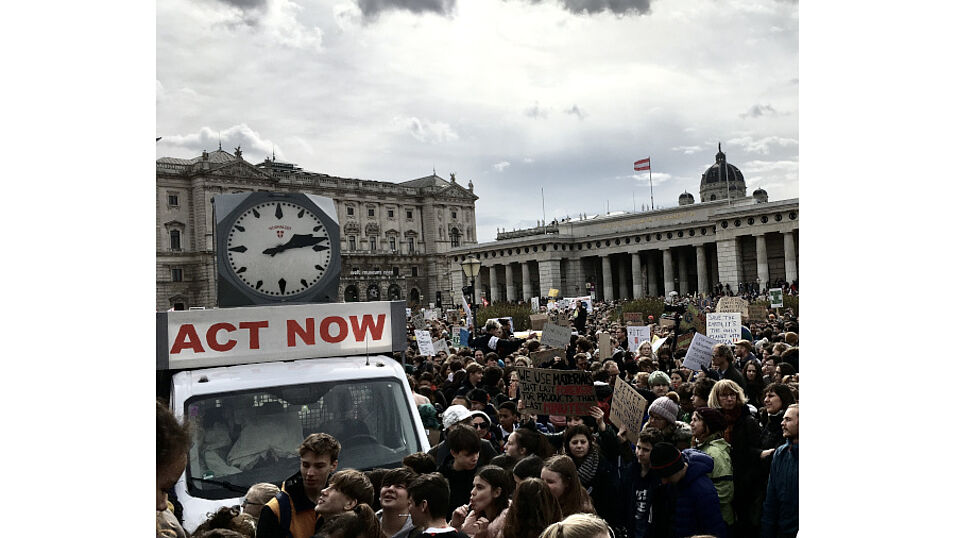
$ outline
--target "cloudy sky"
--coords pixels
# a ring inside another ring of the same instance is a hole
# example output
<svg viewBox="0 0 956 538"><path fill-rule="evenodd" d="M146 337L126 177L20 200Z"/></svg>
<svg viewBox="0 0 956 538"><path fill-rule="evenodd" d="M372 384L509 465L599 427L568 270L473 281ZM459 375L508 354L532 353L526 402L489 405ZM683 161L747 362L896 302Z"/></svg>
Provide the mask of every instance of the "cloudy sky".
<svg viewBox="0 0 956 538"><path fill-rule="evenodd" d="M749 192L762 186L773 200L799 197L798 117L798 3L787 0L185 0L158 0L156 16L156 96L157 156L194 157L206 149L242 147L246 160L256 163L272 153L307 170L348 177L399 182L436 173L475 183L479 241L493 240L496 229L532 226L542 217L542 186L546 219L642 208L651 204L647 172L634 173L633 160L652 157L655 206L673 207L685 189L699 198L699 176L713 162L718 143L745 175Z"/></svg>

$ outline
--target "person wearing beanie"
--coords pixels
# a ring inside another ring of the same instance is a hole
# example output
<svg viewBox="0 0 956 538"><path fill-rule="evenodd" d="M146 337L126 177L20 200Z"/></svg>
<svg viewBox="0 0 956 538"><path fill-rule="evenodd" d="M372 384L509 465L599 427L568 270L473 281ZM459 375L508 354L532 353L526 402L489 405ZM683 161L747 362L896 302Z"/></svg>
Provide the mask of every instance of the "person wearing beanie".
<svg viewBox="0 0 956 538"><path fill-rule="evenodd" d="M676 445L682 449L690 447L691 439L691 434L689 425L676 419L679 412L679 405L667 396L661 396L653 401L648 409L648 419L643 429L655 428L661 431L665 441Z"/></svg>
<svg viewBox="0 0 956 538"><path fill-rule="evenodd" d="M714 460L706 453L693 449L680 450L675 446L666 442L661 442L654 445L650 455L651 471L657 475L663 485L661 494L676 499L660 519L674 536L710 535L720 538L727 538L727 527L721 514L720 503L716 489L708 474L714 470Z"/></svg>
<svg viewBox="0 0 956 538"><path fill-rule="evenodd" d="M732 464L730 454L730 445L723 438L723 432L726 426L726 422L721 411L707 407L698 407L693 414L690 425L694 438L693 448L708 454L714 461L714 469L708 475L714 484L717 491L722 516L728 527L735 523L732 503L734 492Z"/></svg>
<svg viewBox="0 0 956 538"><path fill-rule="evenodd" d="M657 396L664 396L670 389L670 377L663 371L659 370L652 372L648 378L648 385L651 391Z"/></svg>

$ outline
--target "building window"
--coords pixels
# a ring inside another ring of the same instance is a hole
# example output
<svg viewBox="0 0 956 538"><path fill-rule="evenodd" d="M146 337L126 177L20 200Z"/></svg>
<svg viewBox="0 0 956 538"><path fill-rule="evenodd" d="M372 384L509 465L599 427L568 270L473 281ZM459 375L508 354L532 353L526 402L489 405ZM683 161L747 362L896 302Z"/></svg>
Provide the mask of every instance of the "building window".
<svg viewBox="0 0 956 538"><path fill-rule="evenodd" d="M411 276L413 277L417 277L418 275L418 267L414 266L411 269Z"/></svg>
<svg viewBox="0 0 956 538"><path fill-rule="evenodd" d="M181 234L179 230L171 230L169 234L170 238L170 250L177 251L181 250Z"/></svg>
<svg viewBox="0 0 956 538"><path fill-rule="evenodd" d="M413 253L414 251L414 238L409 238L408 241L408 248L409 254Z"/></svg>
<svg viewBox="0 0 956 538"><path fill-rule="evenodd" d="M349 207L351 206L347 207L346 208L346 212L347 216L354 216L354 207Z"/></svg>
<svg viewBox="0 0 956 538"><path fill-rule="evenodd" d="M356 244L355 237L353 236L349 236L348 241L348 247L350 251L355 251L356 249Z"/></svg>
<svg viewBox="0 0 956 538"><path fill-rule="evenodd" d="M371 207L369 208L368 209L368 217L374 217L375 215L375 209Z"/></svg>
<svg viewBox="0 0 956 538"><path fill-rule="evenodd" d="M183 268L172 268L171 271L172 282L183 282Z"/></svg>
<svg viewBox="0 0 956 538"><path fill-rule="evenodd" d="M173 309L178 311L183 310L185 310L185 304L181 302L174 303L173 308Z"/></svg>
<svg viewBox="0 0 956 538"><path fill-rule="evenodd" d="M374 237L370 237L369 242L370 240L370 250L372 251L376 251L377 249L377 245L376 238Z"/></svg>
<svg viewBox="0 0 956 538"><path fill-rule="evenodd" d="M395 251L396 249L396 238L394 237L389 237L388 242L389 240L389 246L390 250Z"/></svg>
<svg viewBox="0 0 956 538"><path fill-rule="evenodd" d="M451 211L451 218L453 219L457 219L457 212L455 211Z"/></svg>
<svg viewBox="0 0 956 538"><path fill-rule="evenodd" d="M167 202L170 207L176 207L179 205L178 200L178 194L174 193L169 193L167 196Z"/></svg>
<svg viewBox="0 0 956 538"><path fill-rule="evenodd" d="M413 219L413 214L412 210L406 210L406 219L410 219L409 220Z"/></svg>
<svg viewBox="0 0 956 538"><path fill-rule="evenodd" d="M453 228L451 232L451 248L455 248L460 246L460 234L456 228Z"/></svg>
<svg viewBox="0 0 956 538"><path fill-rule="evenodd" d="M387 213L388 218L394 218L394 211L393 209L389 209L388 208Z"/></svg>
<svg viewBox="0 0 956 538"><path fill-rule="evenodd" d="M397 266L392 268L392 272L393 276L399 276L399 266L398 268Z"/></svg>

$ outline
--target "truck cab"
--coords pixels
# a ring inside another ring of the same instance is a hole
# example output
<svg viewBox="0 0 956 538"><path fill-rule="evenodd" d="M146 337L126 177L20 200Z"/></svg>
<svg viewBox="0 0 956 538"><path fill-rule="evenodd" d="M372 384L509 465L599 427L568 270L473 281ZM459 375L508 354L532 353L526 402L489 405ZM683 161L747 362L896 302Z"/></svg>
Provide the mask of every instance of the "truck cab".
<svg viewBox="0 0 956 538"><path fill-rule="evenodd" d="M191 532L220 506L240 505L249 486L263 481L278 485L299 470L298 447L307 435L320 432L329 433L342 444L337 468L367 469L397 467L405 456L431 448L402 365L380 352L405 345L404 303L394 331L391 322L398 309L387 302L340 305L306 305L236 308L184 313L162 313L158 333L165 333L165 345L158 345L158 366L169 374L167 387L158 390L178 418L189 423L193 434L186 470L174 487L175 498L182 505L184 528ZM383 306L389 311L378 330L348 331L349 326L347 310L372 311ZM323 345L321 331L310 334L304 320L312 314L318 321L333 315L347 320L339 334L327 329L325 336L334 342ZM335 351L351 351L360 340L380 353L331 355ZM255 336L227 329L255 322L259 328ZM204 345L201 334L212 340L215 346ZM206 355L214 346L225 350L212 355ZM222 342L236 340L235 346ZM199 338L183 337L184 332Z"/></svg>

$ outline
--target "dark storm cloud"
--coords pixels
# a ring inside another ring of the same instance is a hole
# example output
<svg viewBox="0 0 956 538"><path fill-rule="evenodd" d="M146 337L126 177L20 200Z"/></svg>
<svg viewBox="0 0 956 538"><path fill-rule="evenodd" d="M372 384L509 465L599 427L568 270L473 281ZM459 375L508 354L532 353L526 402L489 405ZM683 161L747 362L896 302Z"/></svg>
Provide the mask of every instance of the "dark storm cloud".
<svg viewBox="0 0 956 538"><path fill-rule="evenodd" d="M609 11L618 15L624 15L632 13L646 14L650 8L650 0L558 0L558 4L568 11L577 14L585 13L590 14L595 14L605 11ZM542 0L528 0L534 4L542 3Z"/></svg>
<svg viewBox="0 0 956 538"><path fill-rule="evenodd" d="M383 12L393 10L403 10L418 14L429 12L441 15L448 15L452 13L456 6L456 0L357 0L357 4L362 13L365 18L373 19Z"/></svg>

